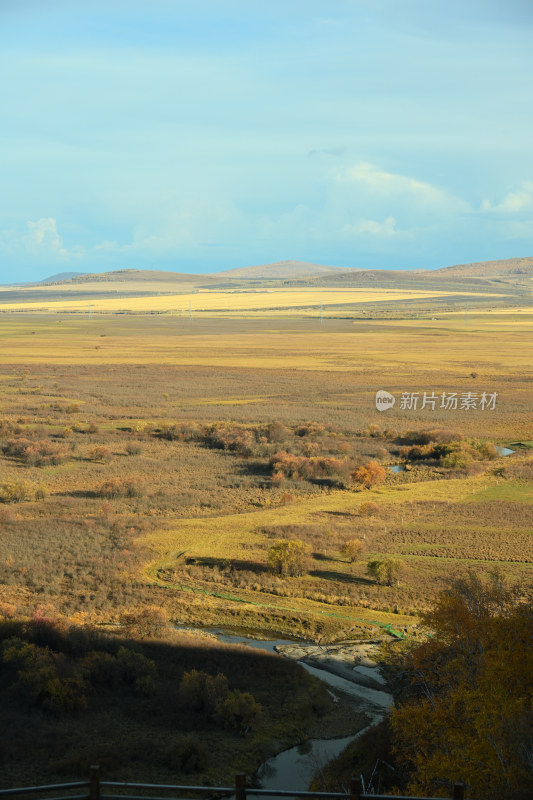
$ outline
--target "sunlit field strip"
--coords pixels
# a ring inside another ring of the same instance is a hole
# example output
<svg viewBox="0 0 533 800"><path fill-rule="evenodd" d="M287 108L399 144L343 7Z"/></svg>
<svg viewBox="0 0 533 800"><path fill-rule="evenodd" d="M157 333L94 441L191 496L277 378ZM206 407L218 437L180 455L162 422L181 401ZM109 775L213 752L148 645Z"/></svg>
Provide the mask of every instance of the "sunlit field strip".
<svg viewBox="0 0 533 800"><path fill-rule="evenodd" d="M248 558L253 557L253 543L259 545L265 540L260 529L283 525L313 523L324 513L334 511L357 512L362 502L369 500L398 504L400 510L402 504L425 500L455 502L464 501L469 494L474 499L488 489L497 493L499 487L495 477L484 476L480 478L462 479L438 482L430 481L397 488L382 488L354 495L344 492L333 492L325 496L309 498L284 506L252 512L200 519L180 519L172 529L153 533L138 540L159 553L159 558L145 567L144 575L148 580L160 583L157 576L159 568L171 567L179 556L195 557ZM262 606L314 614L332 614L332 607L319 601L295 597L277 597L271 594L232 587L231 594L245 602L257 603ZM343 617L355 620L369 619L369 609L343 607L339 612ZM401 615L395 619L398 625L405 624L406 619ZM256 556L260 561L264 556L264 551L259 549ZM390 621L390 614L379 614L379 618ZM193 580L190 587L202 586ZM373 610L370 616L377 616Z"/></svg>
<svg viewBox="0 0 533 800"><path fill-rule="evenodd" d="M170 311L188 313L189 309L196 311L218 311L223 312L256 310L261 311L273 310L281 308L294 310L311 306L315 308L356 303L390 302L453 296L455 294L444 291L402 290L334 289L291 289L287 290L270 290L254 292L212 292L208 290L186 294L128 298L93 298L85 300L50 300L10 303L0 303L0 310L23 310L86 311L90 302L91 311L131 311L135 312L150 311ZM457 296L490 297L497 297L501 295L457 292Z"/></svg>
<svg viewBox="0 0 533 800"><path fill-rule="evenodd" d="M180 519L174 528L149 534L141 540L160 553L164 560L171 552L187 550L191 556L221 556L227 558L237 558L243 555L242 544L263 541L264 537L256 532L258 528L312 522L317 514L330 511L357 512L362 503L370 500L398 504L424 500L441 501L463 501L496 485L497 478L483 476L483 478L460 479L443 481L428 481L410 484L401 488L381 488L360 493L351 493L344 491L334 491L328 494L297 501L287 505L255 511L216 517Z"/></svg>
<svg viewBox="0 0 533 800"><path fill-rule="evenodd" d="M390 321L347 323L343 329L332 330L319 324L304 331L275 331L231 327L233 323L221 324L217 332L208 328L202 329L187 321L171 320L114 318L105 321L65 318L60 324L49 319L10 318L0 318L0 364L34 363L95 364L146 363L275 369L326 370L333 371L390 370L397 376L419 370L443 375L473 369L490 374L532 374L533 319L484 319L466 326L460 321Z"/></svg>

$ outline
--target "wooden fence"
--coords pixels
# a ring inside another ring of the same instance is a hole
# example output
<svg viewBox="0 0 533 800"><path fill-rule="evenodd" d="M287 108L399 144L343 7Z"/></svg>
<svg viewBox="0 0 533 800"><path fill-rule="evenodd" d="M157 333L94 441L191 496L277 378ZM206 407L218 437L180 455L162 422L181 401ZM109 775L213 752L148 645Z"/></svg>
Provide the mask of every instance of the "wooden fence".
<svg viewBox="0 0 533 800"><path fill-rule="evenodd" d="M234 786L228 787L193 786L112 781L102 780L99 766L92 766L90 770L89 780L82 781L5 789L0 790L0 799L29 795L37 796L43 800L181 800L184 793L194 793L206 796L229 797L239 800L245 800L249 797L302 798L317 798L317 800L442 800L442 798L421 798L363 793L360 780L352 779L348 792L316 792L269 789L260 789L247 786L245 774L236 774ZM455 783L453 789L453 797L446 800L464 800L464 783Z"/></svg>

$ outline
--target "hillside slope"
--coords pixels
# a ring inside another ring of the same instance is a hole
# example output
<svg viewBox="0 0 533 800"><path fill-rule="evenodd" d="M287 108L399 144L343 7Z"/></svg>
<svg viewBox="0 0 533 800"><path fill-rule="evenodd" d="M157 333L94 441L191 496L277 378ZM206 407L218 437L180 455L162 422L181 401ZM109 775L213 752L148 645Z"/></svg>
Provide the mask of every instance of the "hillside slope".
<svg viewBox="0 0 533 800"><path fill-rule="evenodd" d="M223 278L243 280L272 279L277 279L288 280L305 276L309 276L327 274L346 271L345 267L338 267L321 265L309 262L303 262L295 260L288 260L278 262L241 268L236 268L210 274L212 278Z"/></svg>
<svg viewBox="0 0 533 800"><path fill-rule="evenodd" d="M533 276L533 257L518 258L462 264L446 267L435 270L435 274L451 276L490 278L508 276Z"/></svg>

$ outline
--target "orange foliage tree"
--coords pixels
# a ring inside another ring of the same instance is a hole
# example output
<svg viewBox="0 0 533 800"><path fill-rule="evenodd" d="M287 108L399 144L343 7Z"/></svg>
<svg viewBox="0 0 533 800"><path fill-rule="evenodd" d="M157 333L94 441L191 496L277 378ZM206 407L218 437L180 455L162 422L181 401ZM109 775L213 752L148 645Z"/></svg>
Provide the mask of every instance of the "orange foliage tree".
<svg viewBox="0 0 533 800"><path fill-rule="evenodd" d="M484 583L474 576L454 584L453 588L443 594L425 621L433 631L432 637L412 651L409 665L413 683L413 696L392 712L397 762L403 764L412 776L407 790L414 795L450 796L451 783L460 779L467 783L469 796L482 798L530 798L533 784L533 610L530 603L518 601L517 596L503 586L500 575L495 573Z"/></svg>
<svg viewBox="0 0 533 800"><path fill-rule="evenodd" d="M366 488L370 488L375 485L381 484L385 480L386 474L385 468L376 462L377 461L372 460L365 465L360 467L352 473L352 479Z"/></svg>

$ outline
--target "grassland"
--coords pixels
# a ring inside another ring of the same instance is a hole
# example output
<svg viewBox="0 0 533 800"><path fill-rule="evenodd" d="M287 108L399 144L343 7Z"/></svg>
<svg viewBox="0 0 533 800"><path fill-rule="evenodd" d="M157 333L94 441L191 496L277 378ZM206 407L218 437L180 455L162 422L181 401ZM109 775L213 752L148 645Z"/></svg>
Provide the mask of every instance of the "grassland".
<svg viewBox="0 0 533 800"><path fill-rule="evenodd" d="M0 311L52 312L89 313L88 302L92 313L173 313L186 316L190 312L201 316L208 315L241 316L249 312L255 316L295 316L312 314L316 315L320 308L341 310L346 308L364 310L366 306L383 305L396 306L413 301L445 299L449 303L474 299L486 302L502 296L492 292L472 292L464 291L450 292L434 290L359 289L305 288L292 289L264 288L223 291L206 289L186 290L176 294L173 288L169 293L124 297L118 288L116 297L100 297L102 292L110 293L113 283L91 288L94 296L81 299L70 299L67 292L61 299L47 297L54 287L43 287L32 290L42 295L42 299L17 299L5 302L0 291ZM132 296L135 291L133 284L127 288ZM74 291L74 286L69 286L70 292Z"/></svg>
<svg viewBox="0 0 533 800"><path fill-rule="evenodd" d="M0 758L5 784L84 777L89 763L101 762L115 778L223 783L237 770L252 773L264 758L316 731L345 734L364 724L352 707L336 704L311 680L302 682L295 664L265 657L164 628L163 641L119 642L119 637L144 635L143 616L159 609L178 626L223 626L323 641L381 634L386 626L409 637L417 635L418 615L453 578L498 569L507 580L531 592L533 529L533 313L527 302L478 292L465 318L465 293L354 291L193 292L184 284L182 294L164 295L161 280L150 297L141 285L138 298L91 295L91 318L87 313L87 298L56 298L54 286L27 305L2 304L0 316L0 619L0 638L22 636L29 645L18 658L34 658L30 672L5 663L1 691L10 731L0 738ZM263 710L246 736L217 713L188 705L182 684L188 669L227 675L226 701L250 691ZM402 393L497 394L495 409L402 408ZM276 574L268 555L278 540L294 542L306 555L299 575ZM385 481L366 490L351 475L371 460L384 467ZM395 564L393 579L380 582L367 566L372 560ZM375 392L381 388L395 395L396 405L382 414L375 409ZM57 695L35 691L55 668ZM493 445L511 445L514 455L500 458ZM361 547L351 561L345 546L357 539ZM395 463L407 468L396 475L388 468ZM41 702L56 703L54 715Z"/></svg>
<svg viewBox="0 0 533 800"><path fill-rule="evenodd" d="M439 313L437 319L310 319L273 315L272 319L216 319L218 293L201 293L212 302L213 319L154 314L93 316L4 313L0 317L0 417L7 421L1 442L24 436L31 442L50 442L64 449L60 463L38 466L6 454L0 459L1 483L27 482L28 499L0 505L2 601L25 613L45 601L75 619L116 620L124 609L147 602L165 606L177 623L230 624L315 637L326 627L332 631L369 630L373 621L407 627L447 581L470 567L483 572L498 565L510 578L527 585L531 576L531 483L527 442L533 440L531 361L533 314L525 307L519 315L501 312ZM304 456L343 459L350 470L374 458L386 466L398 462L401 444L409 430L446 429L458 436L480 438L499 444L525 443L512 458L481 461L474 472L444 470L434 463L419 463L377 488L357 492L347 479L274 479L269 463L276 448ZM496 410L400 409L402 392L497 392ZM278 578L269 571L266 557L273 540L287 537L304 542L312 556L307 572L300 578ZM223 441L214 448L195 436L166 440L165 428L176 423L191 426L234 426L242 440L253 438L253 446L243 450ZM394 586L380 586L367 574L366 565L371 558L396 558L402 567ZM101 487L110 479L138 479L142 488L135 496L106 496ZM360 558L352 565L342 557L342 543L355 536L365 543ZM387 389L399 399L395 407L380 415L373 404L376 390ZM230 294L236 313L247 300L270 303L274 293ZM275 423L285 427L280 440L269 441L267 427ZM370 518L360 509L370 499L378 508ZM306 422L316 423L303 438L295 431ZM324 292L315 290L312 301L323 302ZM145 311L169 300L161 295ZM526 465L514 476L510 465Z"/></svg>

